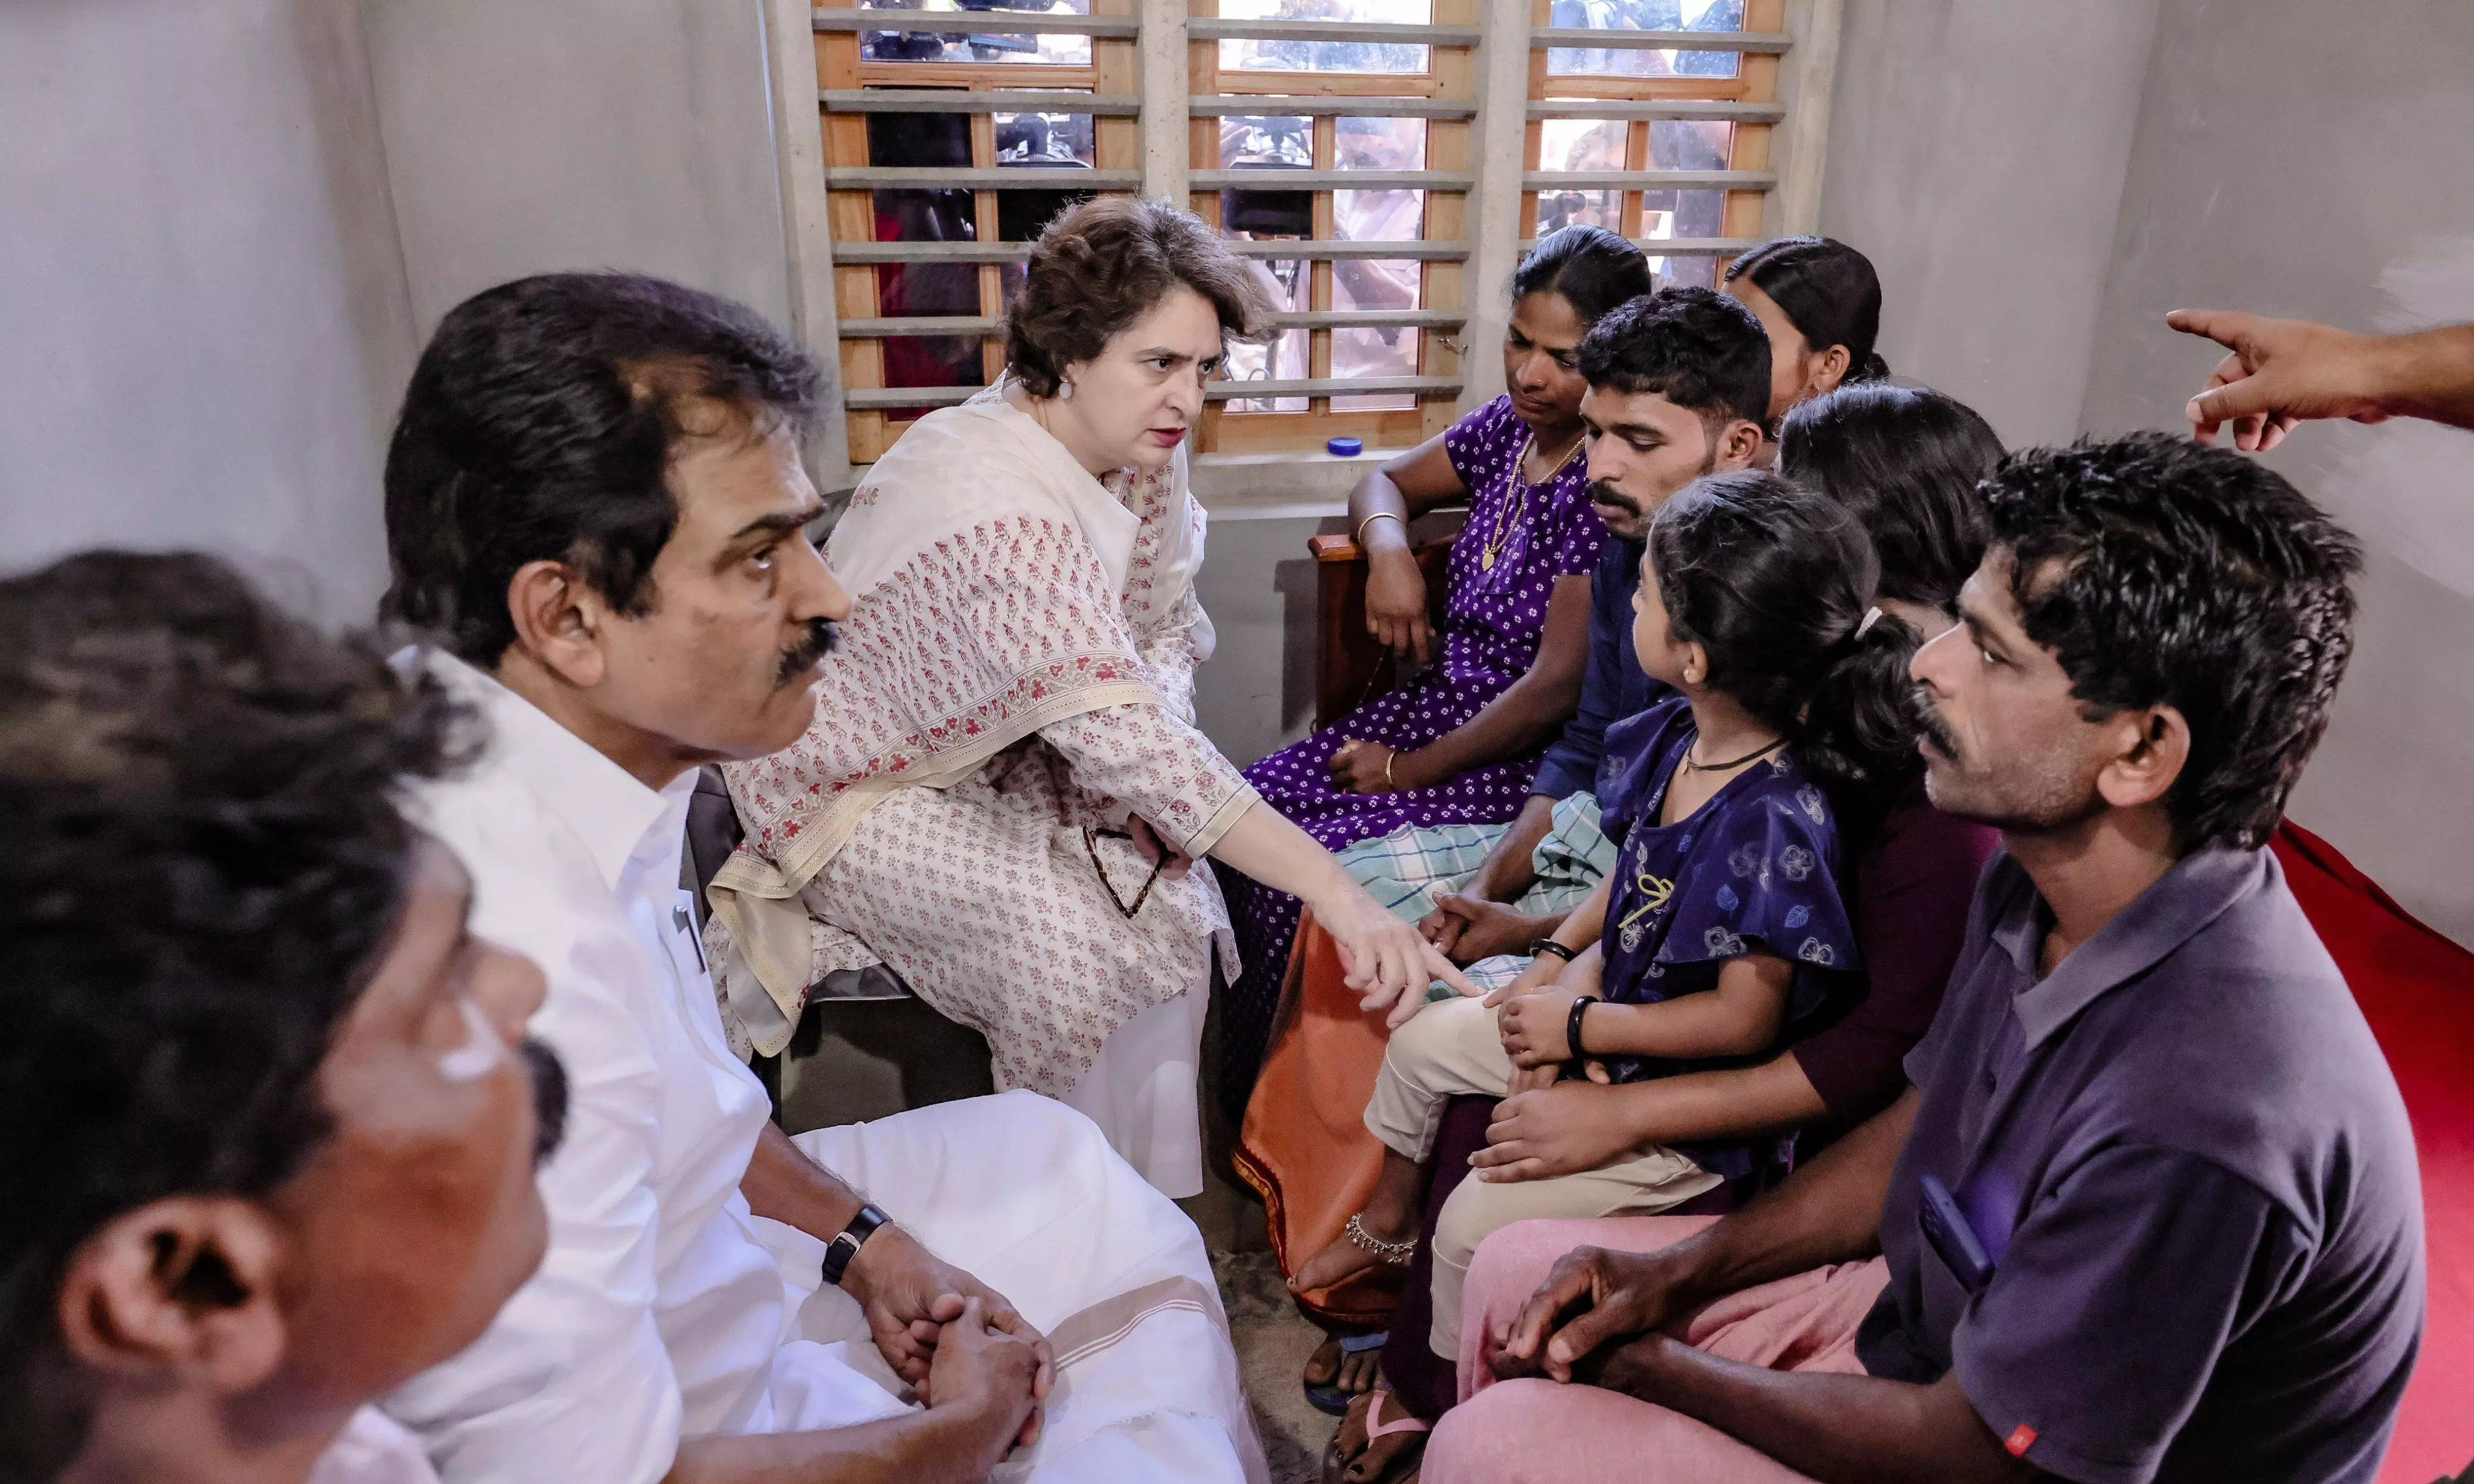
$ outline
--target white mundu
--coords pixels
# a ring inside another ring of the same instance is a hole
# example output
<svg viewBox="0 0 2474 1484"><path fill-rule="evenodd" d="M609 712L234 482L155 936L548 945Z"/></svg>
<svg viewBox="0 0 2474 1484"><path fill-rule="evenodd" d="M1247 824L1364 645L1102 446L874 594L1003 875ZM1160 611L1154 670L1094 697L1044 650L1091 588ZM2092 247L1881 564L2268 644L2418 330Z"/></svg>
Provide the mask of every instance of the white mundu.
<svg viewBox="0 0 2474 1484"><path fill-rule="evenodd" d="M445 1484L650 1484L667 1472L681 1437L830 1429L898 1414L908 1408L850 1297L819 1285L820 1241L753 1214L739 1186L769 1110L761 1083L729 1052L679 871L691 773L657 793L487 675L442 655L420 661L480 709L492 733L480 762L461 775L415 792L411 815L458 852L474 877L473 931L531 957L548 976L549 995L530 1029L562 1056L573 1083L566 1139L542 1175L552 1229L547 1259L475 1346L388 1397L384 1410L420 1436ZM1003 1479L1258 1481L1266 1477L1205 1252L1191 1223L1111 1152L1088 1119L1045 1098L1015 1092L801 1135L800 1147L884 1209L929 1249L1004 1294L1053 1340L1060 1370L1041 1440L999 1468Z"/></svg>

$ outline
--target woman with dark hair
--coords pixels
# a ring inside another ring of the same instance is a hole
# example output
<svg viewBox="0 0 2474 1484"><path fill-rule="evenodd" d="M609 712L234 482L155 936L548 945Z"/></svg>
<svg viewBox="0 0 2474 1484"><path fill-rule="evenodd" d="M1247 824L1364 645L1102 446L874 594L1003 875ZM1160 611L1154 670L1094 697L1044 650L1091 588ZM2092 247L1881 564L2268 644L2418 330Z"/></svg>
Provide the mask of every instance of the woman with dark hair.
<svg viewBox="0 0 2474 1484"><path fill-rule="evenodd" d="M1600 228L1574 225L1543 237L1516 271L1503 354L1507 392L1365 477L1350 499L1349 523L1369 560L1368 629L1400 658L1433 667L1316 734L1251 766L1246 775L1266 800L1331 850L1413 826L1504 823L1524 804L1541 752L1576 708L1587 654L1590 578L1606 531L1588 501L1579 404L1588 385L1572 364L1579 343L1599 316L1655 287L1644 255L1630 242ZM1244 970L1223 1010L1225 1096L1240 1109L1262 1057L1299 917L1299 900L1275 884L1225 876ZM1466 499L1470 515L1450 554L1441 635L1429 628L1427 588L1408 540L1408 523L1423 512Z"/></svg>
<svg viewBox="0 0 2474 1484"><path fill-rule="evenodd" d="M1227 914L1211 874L1186 868L1202 854L1309 901L1345 947L1352 985L1376 994L1421 990L1446 962L1347 876L1328 853L1272 808L1193 725L1193 673L1213 641L1191 583L1203 552L1202 514L1186 486L1184 445L1229 338L1254 334L1267 309L1250 270L1201 220L1159 202L1099 198L1069 208L1042 232L1008 313L1007 376L965 404L924 415L870 471L832 535L827 555L854 602L809 733L789 750L725 769L748 839L716 879L717 984L758 1050L786 1044L811 986L836 971L885 961L939 1011L987 1036L999 1087L1039 1090L1089 1115L1145 1178L1173 1198L1202 1189L1196 1070L1215 951L1229 954Z"/></svg>
<svg viewBox="0 0 2474 1484"><path fill-rule="evenodd" d="M2004 450L1995 430L1975 409L1934 389L1871 382L1853 384L1801 404L1786 416L1779 431L1781 472L1815 486L1849 507L1866 526L1882 562L1881 606L1930 640L1954 622L1956 592L1978 564L1987 537L1987 520L1975 487L1999 462Z"/></svg>
<svg viewBox="0 0 2474 1484"><path fill-rule="evenodd" d="M1770 420L1773 426L1793 407L1846 384L1885 379L1891 373L1876 348L1881 309L1881 290L1873 265L1861 253L1834 239L1813 236L1775 238L1737 257L1727 269L1723 291L1741 302L1760 319L1771 339L1773 386Z"/></svg>

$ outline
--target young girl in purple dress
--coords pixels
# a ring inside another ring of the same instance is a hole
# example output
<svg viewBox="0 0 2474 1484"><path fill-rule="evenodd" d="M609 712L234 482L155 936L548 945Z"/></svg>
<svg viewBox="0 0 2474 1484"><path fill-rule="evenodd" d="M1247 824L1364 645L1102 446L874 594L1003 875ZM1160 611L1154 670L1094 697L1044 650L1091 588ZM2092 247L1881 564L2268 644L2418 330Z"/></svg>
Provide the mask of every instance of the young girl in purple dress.
<svg viewBox="0 0 2474 1484"><path fill-rule="evenodd" d="M1915 742L1904 668L1916 637L1875 606L1878 563L1860 522L1841 503L1771 474L1750 473L1706 477L1662 507L1649 531L1634 635L1643 669L1683 693L1610 731L1610 763L1621 772L1606 797L1605 830L1620 846L1615 870L1556 937L1567 948L1495 996L1430 1004L1393 1034L1366 1122L1389 1152L1374 1196L1342 1236L1299 1270L1296 1286L1319 1289L1362 1267L1409 1259L1429 1156L1445 1100L1456 1095L1500 1096L1571 1076L1624 1083L1743 1065L1777 1053L1860 991L1860 961L1847 909L1837 796L1860 796L1896 775ZM1755 1170L1769 1156L1768 1141L1749 1138L1636 1148L1595 1170L1516 1184L1464 1182L1446 1204L1435 1240L1433 1345L1443 1354L1458 1345L1460 1283L1478 1239L1513 1219L1667 1210Z"/></svg>
<svg viewBox="0 0 2474 1484"><path fill-rule="evenodd" d="M1589 504L1578 407L1587 386L1571 363L1577 345L1599 316L1656 286L1641 250L1611 231L1579 225L1547 235L1524 259L1513 280L1513 306L1503 353L1508 392L1369 475L1350 499L1350 526L1369 560L1368 628L1402 660L1430 666L1406 685L1366 703L1315 736L1266 757L1245 771L1263 798L1330 850L1408 826L1506 822L1525 802L1540 755L1576 708L1587 654L1589 581L1606 531ZM1223 1005L1224 1096L1240 1110L1261 1057L1299 914L1298 898L1225 870L1222 876L1243 967ZM1407 538L1407 523L1425 511L1466 499L1470 516L1450 553L1441 633L1429 630L1425 586Z"/></svg>

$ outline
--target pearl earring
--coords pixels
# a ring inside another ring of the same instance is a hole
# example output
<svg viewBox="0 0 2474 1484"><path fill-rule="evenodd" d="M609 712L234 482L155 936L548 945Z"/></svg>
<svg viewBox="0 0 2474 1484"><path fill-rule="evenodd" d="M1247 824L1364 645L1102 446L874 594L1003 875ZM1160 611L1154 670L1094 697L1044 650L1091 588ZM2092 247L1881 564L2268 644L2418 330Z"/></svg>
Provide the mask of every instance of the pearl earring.
<svg viewBox="0 0 2474 1484"><path fill-rule="evenodd" d="M1068 379L1061 378L1056 400L1063 401L1071 401L1074 395L1074 384Z"/></svg>

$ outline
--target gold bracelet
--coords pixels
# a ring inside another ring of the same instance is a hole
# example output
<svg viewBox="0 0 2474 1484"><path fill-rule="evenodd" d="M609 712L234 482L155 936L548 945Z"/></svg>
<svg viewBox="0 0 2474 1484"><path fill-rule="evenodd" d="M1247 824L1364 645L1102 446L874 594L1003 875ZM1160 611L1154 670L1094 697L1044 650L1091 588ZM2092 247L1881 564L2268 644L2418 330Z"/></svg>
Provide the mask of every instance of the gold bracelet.
<svg viewBox="0 0 2474 1484"><path fill-rule="evenodd" d="M1387 750L1387 758L1385 771L1386 791L1396 791L1396 785L1394 780L1393 773L1393 767L1397 756L1396 750Z"/></svg>
<svg viewBox="0 0 2474 1484"><path fill-rule="evenodd" d="M1365 547L1364 532L1375 520L1388 518L1401 523L1405 532L1406 523L1405 517L1397 513L1389 511L1376 511L1359 523L1352 537L1353 543L1363 550Z"/></svg>

